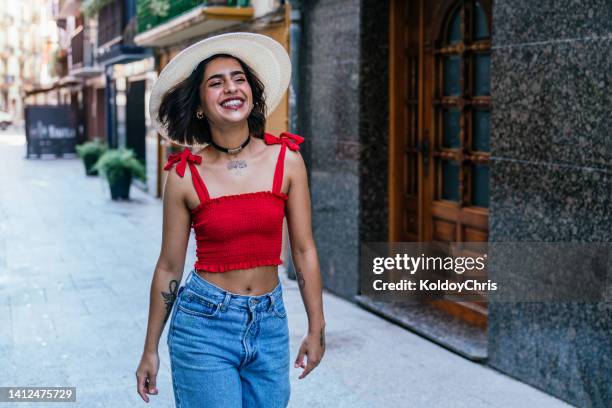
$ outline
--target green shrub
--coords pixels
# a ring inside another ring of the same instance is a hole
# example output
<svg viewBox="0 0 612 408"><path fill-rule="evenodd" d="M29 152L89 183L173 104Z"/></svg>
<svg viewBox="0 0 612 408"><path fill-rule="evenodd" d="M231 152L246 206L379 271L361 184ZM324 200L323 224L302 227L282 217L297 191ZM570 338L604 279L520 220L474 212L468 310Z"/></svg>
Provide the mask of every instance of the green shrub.
<svg viewBox="0 0 612 408"><path fill-rule="evenodd" d="M94 139L93 141L89 141L82 144L76 146L76 150L79 157L85 159L86 156L91 156L99 158L107 150L107 146L98 139Z"/></svg>
<svg viewBox="0 0 612 408"><path fill-rule="evenodd" d="M146 181L146 171L144 165L135 157L132 149L109 149L103 154L94 166L112 185L124 172L129 171L133 177Z"/></svg>

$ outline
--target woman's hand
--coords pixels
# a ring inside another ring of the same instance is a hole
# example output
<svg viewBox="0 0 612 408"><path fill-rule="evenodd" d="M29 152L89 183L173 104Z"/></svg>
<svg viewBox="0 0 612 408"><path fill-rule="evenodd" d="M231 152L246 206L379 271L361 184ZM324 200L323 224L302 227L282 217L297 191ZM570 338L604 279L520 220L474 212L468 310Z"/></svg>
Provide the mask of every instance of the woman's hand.
<svg viewBox="0 0 612 408"><path fill-rule="evenodd" d="M158 390L156 387L156 379L159 368L159 357L157 352L150 352L144 351L139 366L136 372L137 382L137 391L141 397L145 402L149 402L149 397L145 394L158 395Z"/></svg>
<svg viewBox="0 0 612 408"><path fill-rule="evenodd" d="M325 344L324 327L321 326L319 330L310 331L304 336L296 359L294 365L295 368L304 368L304 370L298 378L302 379L308 375L320 362L325 352ZM304 357L307 356L307 363L304 362Z"/></svg>

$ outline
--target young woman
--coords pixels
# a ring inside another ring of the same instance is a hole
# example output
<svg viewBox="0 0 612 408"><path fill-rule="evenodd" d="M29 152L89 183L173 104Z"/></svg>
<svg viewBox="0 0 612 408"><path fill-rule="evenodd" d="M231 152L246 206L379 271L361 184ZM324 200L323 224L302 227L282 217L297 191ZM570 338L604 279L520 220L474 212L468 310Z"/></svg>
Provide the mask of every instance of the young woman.
<svg viewBox="0 0 612 408"><path fill-rule="evenodd" d="M150 102L151 115L161 135L186 148L182 152L171 155L164 169L169 171L163 194L163 232L161 252L152 279L148 325L143 355L136 373L138 394L148 403L150 394L157 395L156 378L159 368L158 343L166 321L171 315L167 341L169 349L175 401L178 407L286 407L290 394L288 325L277 268L282 262L280 258L283 221L286 217L297 280L308 317L308 332L303 338L293 366L304 369L298 378L304 378L322 359L325 348L321 282L317 252L311 230L311 205L305 165L299 152L300 136L284 133L277 137L265 132L266 117L278 104L287 88L291 72L290 59L282 46L267 36L250 33L229 33L205 39L182 51L163 70L152 91ZM196 233L197 261L179 290L191 227Z"/></svg>

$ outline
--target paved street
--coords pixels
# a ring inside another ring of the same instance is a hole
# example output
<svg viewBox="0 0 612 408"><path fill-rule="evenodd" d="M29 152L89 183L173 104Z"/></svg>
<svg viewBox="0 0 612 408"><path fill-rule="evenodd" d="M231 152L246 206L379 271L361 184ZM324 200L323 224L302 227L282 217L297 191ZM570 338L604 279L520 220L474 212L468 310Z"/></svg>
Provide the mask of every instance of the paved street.
<svg viewBox="0 0 612 408"><path fill-rule="evenodd" d="M106 182L97 177L86 177L80 159L57 159L25 160L24 137L10 132L0 132L0 386L73 386L77 388L77 403L64 405L71 407L122 407L145 406L136 393L134 372L139 361L145 335L150 280L159 253L161 240L161 201L132 188L130 202L111 202ZM567 405L548 395L486 367L469 361L331 294L325 293L324 300L327 325L327 351L322 364L305 380L297 380L300 370L292 369L292 407L562 407ZM306 317L296 284L283 277L291 336L292 360L306 327ZM161 367L158 379L159 396L153 396L150 406L173 407L173 401L165 331L160 346ZM186 262L186 273L194 262L195 244L192 236Z"/></svg>

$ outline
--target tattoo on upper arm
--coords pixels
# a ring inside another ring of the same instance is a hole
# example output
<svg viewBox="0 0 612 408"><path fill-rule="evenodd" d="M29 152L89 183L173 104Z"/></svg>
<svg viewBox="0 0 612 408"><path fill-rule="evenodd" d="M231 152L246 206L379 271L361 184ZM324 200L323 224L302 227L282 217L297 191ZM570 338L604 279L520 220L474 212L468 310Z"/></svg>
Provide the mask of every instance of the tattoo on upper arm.
<svg viewBox="0 0 612 408"><path fill-rule="evenodd" d="M305 287L305 280L301 271L299 267L296 267L296 276L298 283L299 288L302 289Z"/></svg>
<svg viewBox="0 0 612 408"><path fill-rule="evenodd" d="M162 296L163 296L166 308L166 314L164 320L165 324L171 312L172 308L177 296L178 287L179 283L177 280L171 280L169 283L169 292L162 292Z"/></svg>

